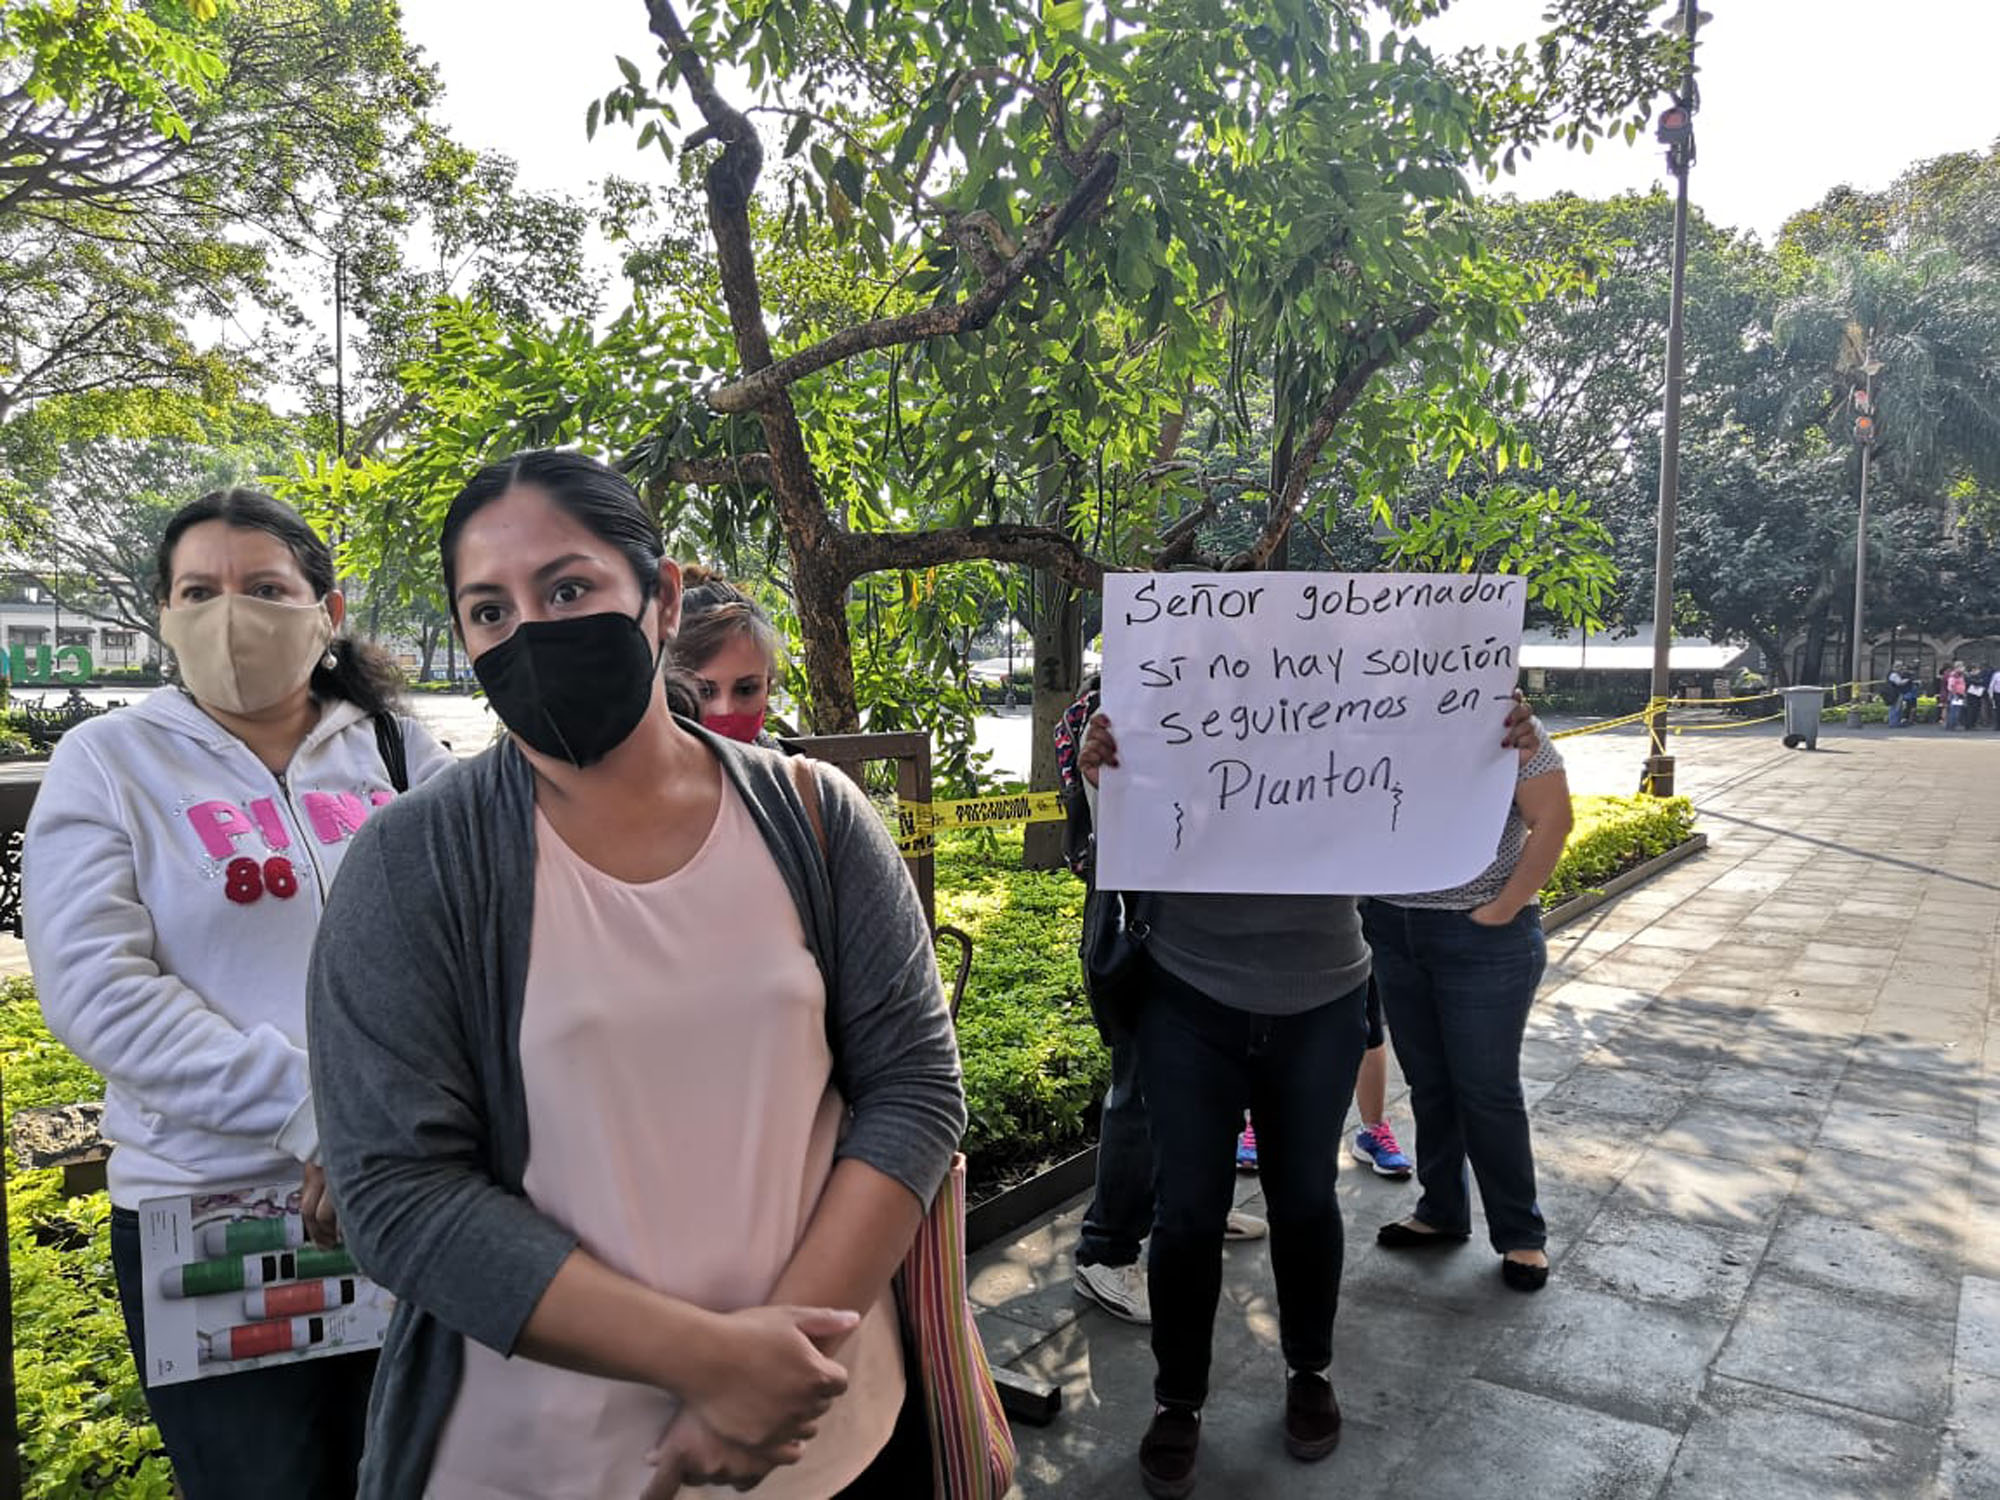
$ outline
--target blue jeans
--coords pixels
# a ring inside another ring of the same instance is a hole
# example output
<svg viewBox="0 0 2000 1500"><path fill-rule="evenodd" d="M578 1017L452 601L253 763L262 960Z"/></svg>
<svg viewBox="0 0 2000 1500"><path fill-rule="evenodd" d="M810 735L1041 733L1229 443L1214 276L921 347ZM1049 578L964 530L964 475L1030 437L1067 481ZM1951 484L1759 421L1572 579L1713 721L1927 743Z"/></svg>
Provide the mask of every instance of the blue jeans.
<svg viewBox="0 0 2000 1500"><path fill-rule="evenodd" d="M1129 1037L1110 1046L1111 1082L1103 1101L1093 1197L1083 1221L1076 1257L1077 1264L1119 1267L1135 1264L1153 1219L1153 1159L1145 1095L1140 1082L1137 1042Z"/></svg>
<svg viewBox="0 0 2000 1500"><path fill-rule="evenodd" d="M147 1389L146 1398L185 1500L241 1500L253 1496L283 1496L287 1500L353 1500L364 1442L367 1404L377 1357L369 1351ZM114 1208L111 1223L111 1249L123 1315L143 1386L146 1370L140 1237L136 1213Z"/></svg>
<svg viewBox="0 0 2000 1500"><path fill-rule="evenodd" d="M1140 1076L1146 1098L1171 1104L1151 1111L1155 1213L1148 1268L1157 1401L1200 1407L1207 1395L1227 1215L1233 1202L1235 1145L1246 1107L1255 1117L1283 1354L1289 1368L1318 1371L1329 1366L1345 1242L1335 1187L1341 1132L1366 1040L1365 984L1300 1015L1267 1016L1223 1006L1149 962L1136 1039Z"/></svg>
<svg viewBox="0 0 2000 1500"><path fill-rule="evenodd" d="M1525 1027L1547 959L1539 909L1533 902L1504 927L1481 926L1463 911L1407 908L1373 900L1362 903L1364 925L1397 1056L1409 1086L1416 1134L1416 1171L1423 1192L1413 1215L1428 1226L1454 1234L1469 1231L1471 1214L1467 1164L1477 1179L1493 1246L1498 1252L1543 1248L1547 1230L1537 1203L1530 1129L1520 1079L1520 1056Z"/></svg>

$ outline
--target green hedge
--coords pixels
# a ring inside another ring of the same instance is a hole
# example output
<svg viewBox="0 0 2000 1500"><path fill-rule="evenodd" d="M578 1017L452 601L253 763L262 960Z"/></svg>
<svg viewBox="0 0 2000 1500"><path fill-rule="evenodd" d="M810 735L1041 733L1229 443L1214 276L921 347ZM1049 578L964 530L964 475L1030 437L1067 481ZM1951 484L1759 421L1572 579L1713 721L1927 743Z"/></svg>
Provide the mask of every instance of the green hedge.
<svg viewBox="0 0 2000 1500"><path fill-rule="evenodd" d="M114 1494L122 1500L166 1500L172 1493L171 1475L146 1411L120 1317L108 1246L109 1200L103 1193L63 1200L60 1171L24 1171L7 1151L7 1224L14 1297L15 1362L25 1493L32 1500L69 1500ZM0 986L0 1084L4 1084L7 1124L18 1108L61 1105L102 1096L101 1082L45 1031L29 981L17 979Z"/></svg>
<svg viewBox="0 0 2000 1500"><path fill-rule="evenodd" d="M1598 888L1617 875L1686 841L1693 832L1694 812L1692 804L1685 796L1663 799L1641 796L1581 796L1573 798L1574 826L1559 865L1542 892L1542 905L1546 909Z"/></svg>
<svg viewBox="0 0 2000 1500"><path fill-rule="evenodd" d="M988 1187L1085 1146L1094 1134L1096 1108L1108 1081L1108 1064L1081 993L1075 955L1083 885L1067 873L1022 871L1020 829L941 835L937 873L940 921L965 929L975 940L974 968L959 1020L970 1120L965 1146L979 1184ZM114 1495L135 1500L167 1500L171 1482L146 1415L119 1318L106 1236L109 1207L105 1195L62 1201L59 1173L20 1170L8 1155L8 1229L15 1281L16 1353L27 1491L32 1500ZM1594 887L1688 837L1694 816L1687 799L1578 798L1576 831L1543 900L1547 905ZM101 1095L100 1082L47 1034L27 980L0 985L0 1070L8 1109L64 1104Z"/></svg>

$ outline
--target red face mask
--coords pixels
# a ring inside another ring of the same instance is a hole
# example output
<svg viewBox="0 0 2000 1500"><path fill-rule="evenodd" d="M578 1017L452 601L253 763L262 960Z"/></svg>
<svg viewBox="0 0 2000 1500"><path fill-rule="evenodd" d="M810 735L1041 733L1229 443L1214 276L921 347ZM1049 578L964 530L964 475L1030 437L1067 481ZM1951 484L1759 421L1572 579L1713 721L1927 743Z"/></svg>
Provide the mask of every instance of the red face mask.
<svg viewBox="0 0 2000 1500"><path fill-rule="evenodd" d="M765 716L761 711L738 713L705 714L702 720L703 726L719 736L745 743L753 743L763 729Z"/></svg>

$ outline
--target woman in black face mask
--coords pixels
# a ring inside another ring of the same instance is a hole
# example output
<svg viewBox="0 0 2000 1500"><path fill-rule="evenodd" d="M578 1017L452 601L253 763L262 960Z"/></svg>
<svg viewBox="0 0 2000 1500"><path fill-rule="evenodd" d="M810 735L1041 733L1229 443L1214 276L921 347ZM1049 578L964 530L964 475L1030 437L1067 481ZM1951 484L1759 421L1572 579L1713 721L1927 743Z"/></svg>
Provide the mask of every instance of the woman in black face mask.
<svg viewBox="0 0 2000 1500"><path fill-rule="evenodd" d="M649 514L623 478L580 454L535 451L483 469L453 503L442 532L443 573L457 628L509 738L357 841L327 930L372 935L316 951L310 1001L315 1073L341 1101L321 1108L327 1164L357 1256L401 1299L376 1387L363 1496L672 1496L682 1485L733 1483L776 1496L904 1496L931 1488L921 1397L906 1384L890 1283L965 1124L956 1050L920 907L881 821L844 777L717 737L671 714L659 664L679 620L682 581Z"/></svg>

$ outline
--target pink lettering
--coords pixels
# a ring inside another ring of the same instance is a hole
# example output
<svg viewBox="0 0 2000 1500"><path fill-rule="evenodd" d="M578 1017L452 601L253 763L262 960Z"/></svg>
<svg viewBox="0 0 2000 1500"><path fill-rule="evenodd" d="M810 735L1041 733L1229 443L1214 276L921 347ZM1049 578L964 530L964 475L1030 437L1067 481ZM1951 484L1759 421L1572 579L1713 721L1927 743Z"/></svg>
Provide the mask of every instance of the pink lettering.
<svg viewBox="0 0 2000 1500"><path fill-rule="evenodd" d="M289 831L273 800L269 798L258 798L249 805L249 810L268 850L281 851L289 847Z"/></svg>
<svg viewBox="0 0 2000 1500"><path fill-rule="evenodd" d="M395 800L397 794L392 790L378 789L370 793L370 801L375 808L380 808L386 806Z"/></svg>
<svg viewBox="0 0 2000 1500"><path fill-rule="evenodd" d="M349 837L364 825L369 814L368 804L359 796L351 793L308 792L303 798L304 807L314 833L322 844L335 844Z"/></svg>
<svg viewBox="0 0 2000 1500"><path fill-rule="evenodd" d="M237 840L257 832L255 826L234 803L217 800L197 804L189 808L186 814L209 856L217 860L228 859L234 854Z"/></svg>

